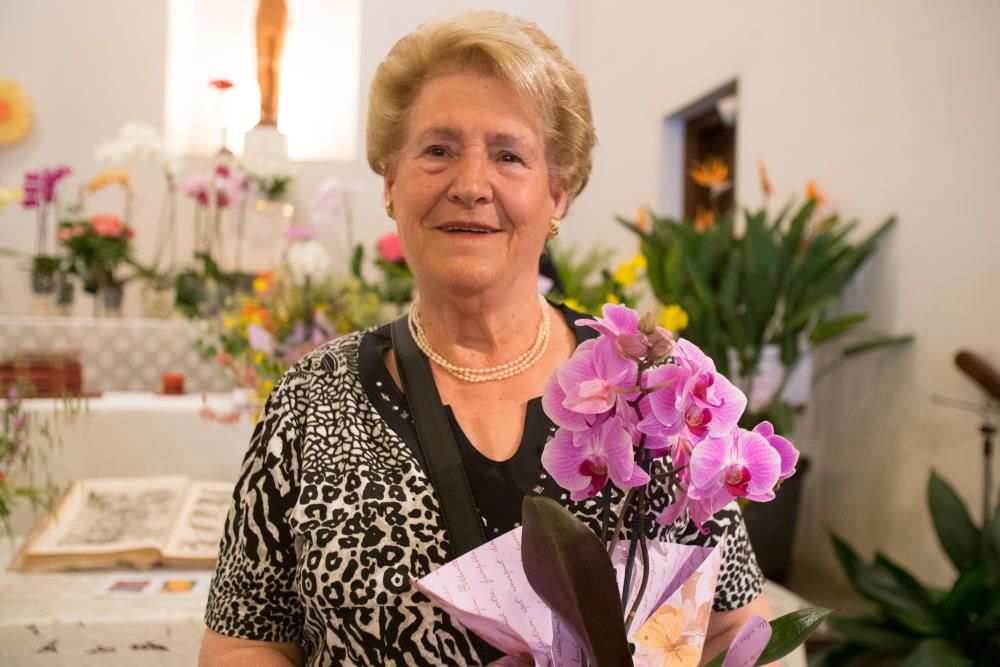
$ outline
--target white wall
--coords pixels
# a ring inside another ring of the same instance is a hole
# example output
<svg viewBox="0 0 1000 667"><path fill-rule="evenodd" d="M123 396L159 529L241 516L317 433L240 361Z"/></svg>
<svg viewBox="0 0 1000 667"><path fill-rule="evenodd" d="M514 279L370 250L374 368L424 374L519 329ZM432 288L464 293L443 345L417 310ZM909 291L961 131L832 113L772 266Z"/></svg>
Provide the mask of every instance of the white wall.
<svg viewBox="0 0 1000 667"><path fill-rule="evenodd" d="M833 207L869 228L893 212L901 223L850 295L851 305L870 310L878 327L917 334L917 343L907 350L860 359L820 385L797 440L813 459L800 556L833 569L825 532L831 526L866 552L878 547L941 582L949 568L932 540L922 489L932 464L954 481L973 507L980 507L977 426L972 417L930 404L931 392L976 399L976 390L953 369L950 359L957 347L969 347L1000 366L997 245L1000 214L1000 122L1000 5L990 0L933 1L775 0L735 3L588 0L471 2L364 0L361 83L365 91L378 62L395 40L418 24L455 8L494 6L533 18L568 50L590 81L599 138L594 176L563 227L569 243L598 243L631 253L634 242L612 222L612 215L659 202L662 119L720 84L737 77L740 88L738 200L758 203L755 164L764 157L781 196L799 190L810 177L821 182ZM22 82L36 101L37 126L26 142L0 149L0 185L16 184L25 168L65 162L77 168L76 183L96 172L92 148L129 119L162 125L166 0L126 3L110 1L0 0L0 73ZM369 186L358 200L359 237L370 240L390 228L382 210L380 181L367 171L360 140L358 158L350 163L302 165L297 197L305 200L319 181L330 175ZM0 217L0 244L31 250L34 235L31 215L10 209ZM0 259L0 313L25 310L25 278ZM157 200L151 194L140 210L139 249L149 252ZM140 174L153 188L156 174Z"/></svg>
<svg viewBox="0 0 1000 667"><path fill-rule="evenodd" d="M33 99L36 115L33 133L18 144L0 148L0 187L19 186L24 170L64 163L76 169L74 175L59 188L67 198L100 169L92 154L98 142L114 135L125 121L141 121L163 130L167 0L120 3L112 0L39 0L31 2L0 0L0 75L18 80ZM400 2L389 0L365 0L362 5L360 128L356 159L346 162L298 163L299 178L292 196L303 216L310 195L321 181L332 176L347 182L361 182L368 188L355 199L355 221L358 241L372 241L393 226L383 212L381 179L371 173L364 158L363 123L368 88L375 69L394 43L420 24L464 9L500 8L535 21L568 52L572 53L570 0L488 2L483 0ZM162 178L153 168L138 168L132 172L143 199L136 204L137 247L142 259L151 258ZM0 257L0 313L26 312L29 307L25 262ZM34 213L10 206L0 217L0 246L33 253L35 238ZM92 199L91 211L119 210L115 192L102 192ZM190 252L191 231L183 222L192 215L190 203L182 200L179 219L184 253ZM133 285L126 297L126 312L138 313L140 301ZM344 238L337 230L324 230L320 236L332 242ZM89 313L89 299L77 299L76 312Z"/></svg>
<svg viewBox="0 0 1000 667"><path fill-rule="evenodd" d="M877 547L937 581L946 581L951 571L936 544L925 504L924 486L932 465L954 482L977 514L981 505L978 424L975 417L930 404L932 392L976 400L975 386L959 375L950 361L957 348L973 349L1000 367L1000 262L997 258L1000 211L1000 4L988 0L841 2L774 0L739 3L582 0L576 4L575 59L590 82L600 143L592 183L573 210L581 239L623 245L631 241L610 222L614 213L632 214L638 204L659 202L661 120L731 78L739 81L737 200L756 206L760 201L755 162L765 158L781 199L816 178L828 195L830 208L860 219L867 230L894 212L899 224L850 295L851 306L869 310L877 327L918 336L911 348L856 360L820 384L796 443L813 457L800 557L835 570L825 531L831 527L868 554Z"/></svg>

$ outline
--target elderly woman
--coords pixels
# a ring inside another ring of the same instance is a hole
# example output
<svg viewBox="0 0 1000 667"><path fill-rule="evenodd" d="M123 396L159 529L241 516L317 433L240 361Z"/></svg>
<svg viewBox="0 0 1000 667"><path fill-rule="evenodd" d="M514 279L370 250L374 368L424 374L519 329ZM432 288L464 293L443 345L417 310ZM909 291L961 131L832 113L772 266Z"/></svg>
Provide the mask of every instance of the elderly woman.
<svg viewBox="0 0 1000 667"><path fill-rule="evenodd" d="M385 212L394 219L420 294L409 314L410 331L431 369L486 539L518 526L521 500L527 493L556 497L596 529L600 525L598 501L571 502L540 466L540 453L555 427L542 411L540 398L547 379L593 331L575 324L580 314L549 304L537 294L539 256L588 178L595 139L585 81L544 33L527 21L493 12L476 12L422 27L398 42L375 74L369 97L367 152L371 167L384 178ZM455 555L436 489L426 468L387 326L346 336L322 346L291 369L273 392L258 423L239 478L208 603L202 665L482 665L498 657L411 587L411 583ZM719 512L704 534L685 521L649 528L650 537L699 544L715 541L727 527L731 537L710 623L708 656L717 653L746 616L767 611L760 595L762 580L735 506ZM654 491L653 509L667 505L666 490Z"/></svg>

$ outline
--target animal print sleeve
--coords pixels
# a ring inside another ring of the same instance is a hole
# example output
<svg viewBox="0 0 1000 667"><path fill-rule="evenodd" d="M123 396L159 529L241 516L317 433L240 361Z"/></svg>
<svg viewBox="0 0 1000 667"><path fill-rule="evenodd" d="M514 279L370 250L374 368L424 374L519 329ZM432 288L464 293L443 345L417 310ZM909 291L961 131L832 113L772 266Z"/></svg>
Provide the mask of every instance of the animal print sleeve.
<svg viewBox="0 0 1000 667"><path fill-rule="evenodd" d="M757 563L740 510L735 500L718 512L703 526L707 533L700 532L690 520L677 537L679 543L707 546L714 546L725 530L728 529L728 541L721 566L713 607L713 611L731 611L747 605L763 591L764 577Z"/></svg>
<svg viewBox="0 0 1000 667"><path fill-rule="evenodd" d="M297 409L305 401L296 399L296 392L305 392L305 378L294 370L288 373L269 397L253 432L249 448L242 465L221 543L216 572L211 585L205 618L207 627L225 636L266 641L297 641L301 633L303 610L293 586L296 561L294 542L289 526L289 517L297 499L300 459L300 433Z"/></svg>

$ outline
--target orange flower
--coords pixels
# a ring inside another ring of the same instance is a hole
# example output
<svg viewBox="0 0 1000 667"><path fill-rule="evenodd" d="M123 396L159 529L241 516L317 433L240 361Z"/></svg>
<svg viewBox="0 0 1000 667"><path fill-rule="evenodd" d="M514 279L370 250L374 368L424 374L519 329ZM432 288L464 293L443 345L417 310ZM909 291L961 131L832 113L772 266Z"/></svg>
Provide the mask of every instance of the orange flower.
<svg viewBox="0 0 1000 667"><path fill-rule="evenodd" d="M716 221L714 211L699 206L696 210L694 224L696 231L703 232L714 227Z"/></svg>
<svg viewBox="0 0 1000 667"><path fill-rule="evenodd" d="M640 230L645 231L648 229L649 225L648 219L649 215L648 209L641 205L638 209L637 214L636 225Z"/></svg>
<svg viewBox="0 0 1000 667"><path fill-rule="evenodd" d="M225 79L216 79L209 82L209 85L221 91L224 91L234 86L233 82L229 80Z"/></svg>
<svg viewBox="0 0 1000 667"><path fill-rule="evenodd" d="M807 184L806 189L806 198L812 200L816 200L817 204L821 205L826 201L825 197L818 187L814 180L810 180Z"/></svg>
<svg viewBox="0 0 1000 667"><path fill-rule="evenodd" d="M130 185L130 177L128 172L123 170L105 171L98 174L88 183L88 191L95 192L104 188L112 184L119 184L126 188Z"/></svg>
<svg viewBox="0 0 1000 667"><path fill-rule="evenodd" d="M770 197L773 193L773 185L769 177L765 164L763 160L758 160L758 173L760 181L765 197Z"/></svg>
<svg viewBox="0 0 1000 667"><path fill-rule="evenodd" d="M716 156L712 156L701 162L696 164L689 169L689 174L697 184L710 190L713 195L717 195L729 188L731 184L728 180L729 169L724 160Z"/></svg>

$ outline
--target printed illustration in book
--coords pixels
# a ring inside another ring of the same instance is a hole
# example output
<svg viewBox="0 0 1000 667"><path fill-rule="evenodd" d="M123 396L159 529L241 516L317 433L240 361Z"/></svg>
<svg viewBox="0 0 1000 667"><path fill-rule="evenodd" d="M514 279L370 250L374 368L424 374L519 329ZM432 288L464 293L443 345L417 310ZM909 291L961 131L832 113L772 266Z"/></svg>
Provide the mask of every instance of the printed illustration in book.
<svg viewBox="0 0 1000 667"><path fill-rule="evenodd" d="M86 479L73 482L24 542L10 565L11 569L46 571L114 567L126 564L141 568L161 565L191 568L210 568L214 565L233 491L233 482L194 481L178 476L163 477Z"/></svg>

